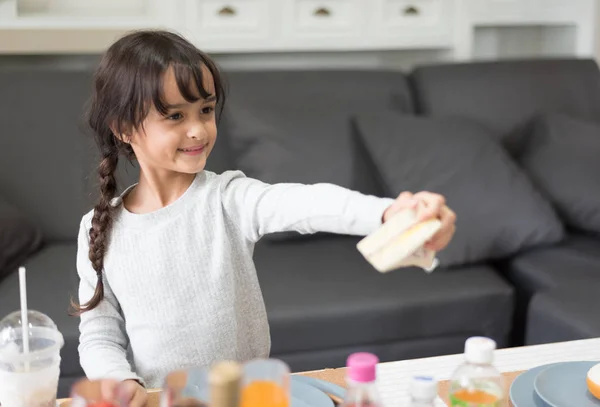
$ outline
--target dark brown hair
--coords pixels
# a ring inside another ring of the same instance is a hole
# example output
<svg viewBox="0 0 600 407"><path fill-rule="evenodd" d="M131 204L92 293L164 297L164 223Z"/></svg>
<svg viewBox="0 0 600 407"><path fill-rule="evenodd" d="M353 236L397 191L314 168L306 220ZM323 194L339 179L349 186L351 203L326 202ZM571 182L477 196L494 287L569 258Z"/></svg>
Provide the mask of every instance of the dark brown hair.
<svg viewBox="0 0 600 407"><path fill-rule="evenodd" d="M79 315L96 307L104 297L103 275L105 254L108 247L114 212L111 202L117 191L115 174L120 156L130 160L135 158L132 147L118 137L130 130L140 128L152 106L165 115L167 110L163 97L162 78L169 67L173 68L179 90L184 98L191 103L199 99L194 88L202 99L211 96L203 79L202 67L206 67L212 75L217 103L217 118L223 107L225 94L221 75L216 65L210 58L181 36L167 31L145 30L130 33L121 38L110 47L104 55L95 74L93 92L86 118L100 151L101 159L99 167L100 187L100 198L94 209L91 228L89 232L89 258L97 276L97 282L94 294L87 303L80 305L73 303L74 314Z"/></svg>

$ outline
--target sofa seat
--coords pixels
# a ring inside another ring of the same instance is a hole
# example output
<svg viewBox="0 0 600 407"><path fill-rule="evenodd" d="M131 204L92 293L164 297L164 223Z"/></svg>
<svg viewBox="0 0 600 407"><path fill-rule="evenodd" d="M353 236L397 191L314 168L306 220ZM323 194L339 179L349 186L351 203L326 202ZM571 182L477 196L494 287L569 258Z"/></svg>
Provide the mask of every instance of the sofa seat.
<svg viewBox="0 0 600 407"><path fill-rule="evenodd" d="M497 340L500 346L504 345L510 328L513 303L513 290L490 266L476 265L454 269L439 269L430 275L416 268L400 270L381 275L363 259L355 247L359 237L324 236L319 238L299 239L292 242L259 242L255 250L255 260L271 326L272 354L285 360L296 370L324 368L324 359L329 367L343 366L349 349L370 349L374 346L389 345L386 351L379 350L380 358L389 360L400 359L407 356L422 357L438 353L461 352L466 337L470 335L487 335ZM452 345L449 349L434 340L447 337ZM293 363L301 353L310 354L301 365ZM336 351L327 357L327 351Z"/></svg>
<svg viewBox="0 0 600 407"><path fill-rule="evenodd" d="M526 336L526 344L531 345L600 337L600 321L597 310L597 300L600 289L600 281L586 281L573 283L538 293L532 298L529 309Z"/></svg>
<svg viewBox="0 0 600 407"><path fill-rule="evenodd" d="M570 234L564 241L557 245L544 247L524 253L511 259L507 264L506 271L510 280L521 289L531 294L541 290L576 282L584 283L596 281L600 282L600 238L579 234Z"/></svg>

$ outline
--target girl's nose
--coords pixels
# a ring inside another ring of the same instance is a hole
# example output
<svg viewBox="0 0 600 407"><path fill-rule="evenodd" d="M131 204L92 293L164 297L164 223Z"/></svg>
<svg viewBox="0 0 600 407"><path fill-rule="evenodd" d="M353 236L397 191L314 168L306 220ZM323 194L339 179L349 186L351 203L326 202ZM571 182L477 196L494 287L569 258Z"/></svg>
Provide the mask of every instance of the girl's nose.
<svg viewBox="0 0 600 407"><path fill-rule="evenodd" d="M203 125L199 123L193 125L188 129L187 133L187 137L188 137L192 139L202 139L205 134L205 130Z"/></svg>

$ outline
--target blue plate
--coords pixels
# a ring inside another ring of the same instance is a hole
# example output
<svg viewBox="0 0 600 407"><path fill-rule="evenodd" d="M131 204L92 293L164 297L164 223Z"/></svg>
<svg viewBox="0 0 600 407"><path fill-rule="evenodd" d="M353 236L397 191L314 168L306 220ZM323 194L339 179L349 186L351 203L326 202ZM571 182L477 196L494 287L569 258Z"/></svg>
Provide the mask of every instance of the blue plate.
<svg viewBox="0 0 600 407"><path fill-rule="evenodd" d="M291 400L291 407L334 407L333 401L326 394L315 387L302 381L297 379L296 376L293 376L290 384Z"/></svg>
<svg viewBox="0 0 600 407"><path fill-rule="evenodd" d="M538 374L534 382L534 387L537 394L549 407L600 407L600 401L588 392L586 381L587 373L590 368L599 363L596 361L582 361L580 362L568 362L549 367Z"/></svg>
<svg viewBox="0 0 600 407"><path fill-rule="evenodd" d="M556 363L552 364L549 364L536 367L524 372L517 376L510 387L509 395L512 403L516 407L546 407L546 404L539 397L535 391L534 386L534 382L538 374L546 369L560 363Z"/></svg>
<svg viewBox="0 0 600 407"><path fill-rule="evenodd" d="M333 395L341 399L344 399L346 394L346 389L332 383L322 380L310 377L296 375L292 377L292 381L297 380L312 386L325 393Z"/></svg>
<svg viewBox="0 0 600 407"><path fill-rule="evenodd" d="M325 381L292 374L290 384L291 407L334 407L334 403L326 393L330 393L343 399L345 395L345 389ZM197 385L192 383L207 383L203 378L194 376L191 381L186 387L184 393L186 397L191 397L202 401L209 404L209 392L206 385Z"/></svg>

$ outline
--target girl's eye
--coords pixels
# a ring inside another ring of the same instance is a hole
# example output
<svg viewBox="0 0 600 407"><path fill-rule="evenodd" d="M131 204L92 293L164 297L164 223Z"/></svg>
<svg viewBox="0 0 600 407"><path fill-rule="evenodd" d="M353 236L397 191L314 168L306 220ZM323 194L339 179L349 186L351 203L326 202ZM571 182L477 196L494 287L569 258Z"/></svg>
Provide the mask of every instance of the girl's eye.
<svg viewBox="0 0 600 407"><path fill-rule="evenodd" d="M174 113L174 114L168 116L167 119L170 120L178 120L182 118L183 117L182 114L178 113Z"/></svg>
<svg viewBox="0 0 600 407"><path fill-rule="evenodd" d="M202 108L202 113L205 114L209 114L213 112L214 108L215 107L209 106L207 106Z"/></svg>

